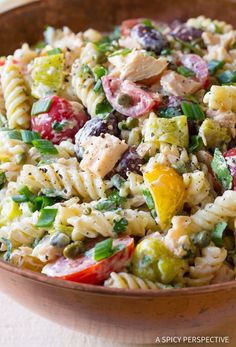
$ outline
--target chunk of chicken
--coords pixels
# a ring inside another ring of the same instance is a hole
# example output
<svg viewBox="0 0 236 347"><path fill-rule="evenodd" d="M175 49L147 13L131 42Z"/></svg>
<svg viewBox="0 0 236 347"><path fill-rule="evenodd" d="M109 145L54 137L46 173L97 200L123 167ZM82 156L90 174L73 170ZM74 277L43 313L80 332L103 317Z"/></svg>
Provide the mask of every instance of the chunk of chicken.
<svg viewBox="0 0 236 347"><path fill-rule="evenodd" d="M157 59L140 51L134 51L128 56L126 64L123 67L120 77L122 79L127 79L134 82L139 81L160 75L167 67L168 63L165 57L161 57Z"/></svg>
<svg viewBox="0 0 236 347"><path fill-rule="evenodd" d="M161 78L160 82L163 89L165 93L176 96L180 96L180 97L188 94L192 94L194 93L201 88L201 84L193 79L191 78L187 78L173 71L167 71Z"/></svg>
<svg viewBox="0 0 236 347"><path fill-rule="evenodd" d="M91 172L97 176L104 177L110 172L121 157L123 153L127 150L128 146L125 142L110 134L106 134L98 137L94 136L89 137L81 144L84 149L84 153L83 158L80 164L81 170L87 170Z"/></svg>

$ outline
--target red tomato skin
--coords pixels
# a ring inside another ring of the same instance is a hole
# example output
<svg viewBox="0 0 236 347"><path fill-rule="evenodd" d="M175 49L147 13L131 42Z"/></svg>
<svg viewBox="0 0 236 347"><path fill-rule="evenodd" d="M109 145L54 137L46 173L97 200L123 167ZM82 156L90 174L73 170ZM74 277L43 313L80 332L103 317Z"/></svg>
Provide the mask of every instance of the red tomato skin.
<svg viewBox="0 0 236 347"><path fill-rule="evenodd" d="M73 108L73 104L68 101L67 100L57 96L51 96L52 103L48 112L37 115L31 117L31 124L33 130L39 132L42 138L50 141L57 145L64 140L70 139L74 140L74 138L79 129L83 127L87 120L89 119L85 112L81 109L77 110ZM54 122L60 123L64 123L63 130L56 131L53 127Z"/></svg>
<svg viewBox="0 0 236 347"><path fill-rule="evenodd" d="M114 271L119 272L123 270L128 264L131 259L134 249L134 239L129 237L125 237L120 239L114 240L113 244L115 245L124 243L126 246L125 248L119 251L110 257L97 262L91 257L82 256L75 260L70 260L62 257L53 263L49 264L44 267L43 273L50 276L70 281L82 283L93 284L100 284L109 277L110 273ZM70 267L75 271L64 275L58 275L52 276L53 267L59 268L64 266L63 265L68 267L68 272ZM83 262L87 262L87 267L81 270L76 272L76 265L81 266Z"/></svg>
<svg viewBox="0 0 236 347"><path fill-rule="evenodd" d="M107 98L112 107L120 113L128 117L138 118L148 112L156 106L157 102L152 98L151 94L143 90L134 83L127 80L123 81L121 79L109 76L103 76L102 79L103 88ZM118 104L117 99L119 93L123 93L129 95L132 101L132 105L129 107L125 107Z"/></svg>
<svg viewBox="0 0 236 347"><path fill-rule="evenodd" d="M136 25L142 22L144 20L141 18L134 18L132 19L124 20L121 25L120 29L121 35L127 37L125 36L129 36L132 28Z"/></svg>
<svg viewBox="0 0 236 347"><path fill-rule="evenodd" d="M184 66L192 70L195 74L197 79L201 82L204 87L206 86L208 82L209 74L207 63L199 56L195 54L186 54L182 57L181 61Z"/></svg>

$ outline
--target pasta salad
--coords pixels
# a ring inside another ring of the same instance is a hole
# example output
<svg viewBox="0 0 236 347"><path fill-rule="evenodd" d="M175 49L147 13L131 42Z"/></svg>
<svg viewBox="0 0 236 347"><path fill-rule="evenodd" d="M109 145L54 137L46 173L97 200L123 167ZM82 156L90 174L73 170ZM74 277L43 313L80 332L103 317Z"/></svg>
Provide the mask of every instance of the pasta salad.
<svg viewBox="0 0 236 347"><path fill-rule="evenodd" d="M91 29L76 34L68 28L58 29L48 26L44 33L44 40L32 47L25 43L11 55L0 58L0 247L2 260L21 268L43 273L48 276L76 282L128 289L159 289L207 285L235 279L236 251L235 236L236 224L236 32L228 23L199 16L183 22L175 21L169 24L143 18L125 20L108 35Z"/></svg>

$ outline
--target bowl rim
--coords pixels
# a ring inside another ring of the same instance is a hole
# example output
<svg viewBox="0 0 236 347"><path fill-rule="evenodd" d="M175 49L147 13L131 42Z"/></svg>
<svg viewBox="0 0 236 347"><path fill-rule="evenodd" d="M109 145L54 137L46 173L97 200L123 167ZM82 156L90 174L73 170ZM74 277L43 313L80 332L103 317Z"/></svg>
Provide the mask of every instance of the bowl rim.
<svg viewBox="0 0 236 347"><path fill-rule="evenodd" d="M19 268L0 259L0 268L6 271L33 281L48 285L52 287L57 287L72 290L76 290L82 292L86 292L93 295L113 296L128 297L141 297L145 298L162 297L178 297L184 295L188 296L192 296L204 294L209 294L236 289L236 281L230 281L214 284L195 287L191 287L168 289L162 289L158 290L154 289L129 289L113 288L109 288L102 286L81 283L65 280L58 278L47 277L46 275L28 270Z"/></svg>
<svg viewBox="0 0 236 347"><path fill-rule="evenodd" d="M236 281L230 281L214 284L195 287L190 287L170 289L162 289L158 290L154 289L131 289L109 288L102 286L81 283L69 281L57 278L47 277L46 275L29 270L18 268L0 259L0 268L8 272L13 273L18 276L24 277L30 280L51 286L52 287L56 287L83 292L87 292L92 295L114 296L125 297L141 297L145 298L170 297L178 297L183 295L190 296L205 294L217 293L224 290L231 290L236 289ZM15 7L0 13L0 18L9 14L12 14L20 9L41 6L45 6L45 1L40 1L38 0ZM236 5L232 0L227 0L232 4Z"/></svg>

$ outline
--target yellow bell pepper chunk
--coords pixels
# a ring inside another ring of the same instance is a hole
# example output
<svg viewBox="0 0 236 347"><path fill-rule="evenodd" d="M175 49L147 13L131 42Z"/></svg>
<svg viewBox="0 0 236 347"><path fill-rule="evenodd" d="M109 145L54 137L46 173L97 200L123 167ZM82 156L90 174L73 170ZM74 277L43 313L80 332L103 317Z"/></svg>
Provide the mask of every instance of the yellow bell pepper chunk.
<svg viewBox="0 0 236 347"><path fill-rule="evenodd" d="M163 230L167 228L170 224L171 220L174 215L181 210L184 202L185 192L185 186L182 178L174 169L160 164L156 164L153 170L147 173L144 173L144 177L145 183L149 189L155 204L155 208L157 213L158 218L158 222L160 226Z"/></svg>

